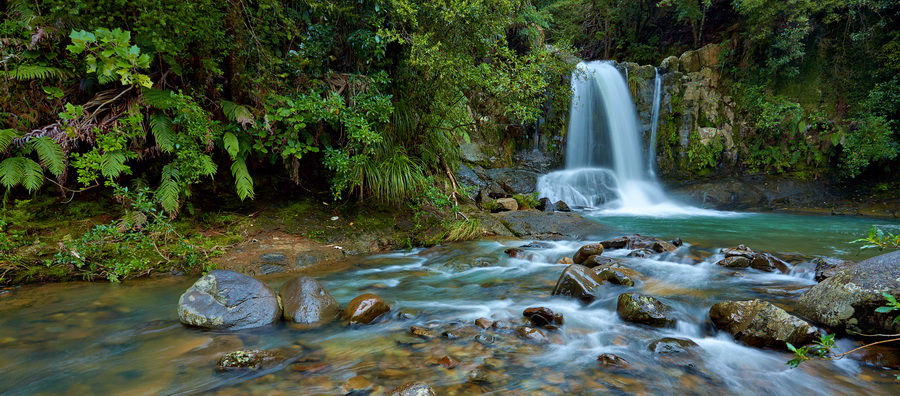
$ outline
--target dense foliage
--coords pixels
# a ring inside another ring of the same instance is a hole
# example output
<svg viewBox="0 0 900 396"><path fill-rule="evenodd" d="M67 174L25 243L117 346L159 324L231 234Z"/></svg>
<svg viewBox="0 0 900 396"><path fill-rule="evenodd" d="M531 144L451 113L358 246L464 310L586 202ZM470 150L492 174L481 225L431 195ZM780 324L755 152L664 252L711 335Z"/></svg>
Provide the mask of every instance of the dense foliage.
<svg viewBox="0 0 900 396"><path fill-rule="evenodd" d="M241 199L254 197L254 168L266 173L281 172L295 182L328 179L335 198L353 194L396 203L408 199L430 174L448 174L457 165L458 145L473 128L502 132L509 125L534 124L549 93L567 97L565 90L551 85L570 68L563 55L541 43L548 18L525 1L291 1L272 0L215 2L89 0L83 1L7 2L1 31L3 46L0 152L0 181L6 189L38 190L46 177L66 193L96 186L151 185L155 198L169 214L176 214L198 182L231 177Z"/></svg>

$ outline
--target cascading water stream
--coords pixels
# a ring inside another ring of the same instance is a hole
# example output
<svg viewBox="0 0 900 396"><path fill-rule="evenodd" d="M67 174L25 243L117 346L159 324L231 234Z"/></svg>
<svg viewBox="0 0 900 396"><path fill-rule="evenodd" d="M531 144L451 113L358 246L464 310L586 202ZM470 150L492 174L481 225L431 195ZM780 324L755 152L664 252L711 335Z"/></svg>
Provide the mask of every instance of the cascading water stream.
<svg viewBox="0 0 900 396"><path fill-rule="evenodd" d="M572 206L598 209L612 213L659 216L674 214L715 214L716 212L676 204L667 198L656 181L644 156L636 110L625 79L612 63L607 61L579 62L572 78L573 98L571 104L567 138L566 169L542 176L538 182L538 191L553 202L561 200Z"/></svg>
<svg viewBox="0 0 900 396"><path fill-rule="evenodd" d="M651 113L651 130L648 150L648 156L647 167L651 177L655 177L656 159L656 145L662 93L662 78L659 72L658 68L654 68L655 72L654 83L654 92Z"/></svg>

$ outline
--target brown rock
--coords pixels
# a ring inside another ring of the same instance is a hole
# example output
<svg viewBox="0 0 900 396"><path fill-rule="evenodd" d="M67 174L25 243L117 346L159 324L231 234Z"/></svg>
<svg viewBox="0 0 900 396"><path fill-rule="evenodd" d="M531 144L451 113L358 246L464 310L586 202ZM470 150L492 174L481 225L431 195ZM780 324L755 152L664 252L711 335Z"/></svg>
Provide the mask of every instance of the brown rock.
<svg viewBox="0 0 900 396"><path fill-rule="evenodd" d="M523 259L527 256L524 250L519 248L508 248L503 251L511 258L521 258Z"/></svg>
<svg viewBox="0 0 900 396"><path fill-rule="evenodd" d="M348 320L350 324L370 324L384 314L390 311L390 306L379 297L371 293L367 293L357 297L350 301L343 312L343 316L344 320Z"/></svg>
<svg viewBox="0 0 900 396"><path fill-rule="evenodd" d="M733 256L720 260L715 264L721 266L728 268L748 268L751 264L751 259L741 256Z"/></svg>
<svg viewBox="0 0 900 396"><path fill-rule="evenodd" d="M486 329L492 326L494 322L490 319L482 317L475 320L475 325L483 329Z"/></svg>
<svg viewBox="0 0 900 396"><path fill-rule="evenodd" d="M338 318L341 314L341 310L337 302L318 281L308 277L298 277L289 280L281 286L279 292L284 306L283 315L286 320L297 324L315 327L328 323Z"/></svg>
<svg viewBox="0 0 900 396"><path fill-rule="evenodd" d="M629 366L629 362L625 359L619 356L614 354L606 353L599 355L597 360L600 365L607 366L613 366L626 368Z"/></svg>
<svg viewBox="0 0 900 396"><path fill-rule="evenodd" d="M626 293L619 296L617 304L617 312L622 319L626 321L658 327L671 327L675 325L676 321L669 316L673 309L653 297L635 293Z"/></svg>
<svg viewBox="0 0 900 396"><path fill-rule="evenodd" d="M443 367L449 369L453 369L457 367L459 365L460 361L450 356L444 356L440 359L439 364Z"/></svg>
<svg viewBox="0 0 900 396"><path fill-rule="evenodd" d="M519 337L526 340L538 343L545 343L549 342L549 338L543 330L535 328L525 326L521 326L516 328L516 332Z"/></svg>
<svg viewBox="0 0 900 396"><path fill-rule="evenodd" d="M599 266L617 263L614 259L607 257L599 255L591 255L580 265L584 265L585 267L592 268Z"/></svg>
<svg viewBox="0 0 900 396"><path fill-rule="evenodd" d="M833 276L843 269L853 265L855 262L844 260L826 257L813 259L812 263L816 265L815 270L815 279L817 282L821 282Z"/></svg>
<svg viewBox="0 0 900 396"><path fill-rule="evenodd" d="M424 339L430 339L434 337L434 335L430 332L424 328L416 326L411 326L410 329L411 334Z"/></svg>
<svg viewBox="0 0 900 396"><path fill-rule="evenodd" d="M547 325L553 323L554 319L554 312L548 308L542 307L534 307L530 308L526 308L523 312L523 315L530 320L532 324L538 327L542 327Z"/></svg>
<svg viewBox="0 0 900 396"><path fill-rule="evenodd" d="M767 253L758 253L751 261L750 267L755 269L768 272L774 272L778 271L782 273L788 273L789 271L788 265L783 261Z"/></svg>
<svg viewBox="0 0 900 396"><path fill-rule="evenodd" d="M574 264L573 260L569 257L567 256L560 259L555 263L560 264L565 264L567 265Z"/></svg>
<svg viewBox="0 0 900 396"><path fill-rule="evenodd" d="M364 393L372 389L373 385L371 381L362 376L356 376L349 379L342 384L340 389L344 394L359 393Z"/></svg>
<svg viewBox="0 0 900 396"><path fill-rule="evenodd" d="M677 250L677 247L673 244L665 241L656 241L651 244L650 249L658 253L669 252Z"/></svg>
<svg viewBox="0 0 900 396"><path fill-rule="evenodd" d="M511 198L501 198L494 201L495 205L495 211L514 211L518 210L518 204L515 199Z"/></svg>
<svg viewBox="0 0 900 396"><path fill-rule="evenodd" d="M596 255L601 255L605 249L601 243L593 243L582 246L576 253L573 257L573 262L576 264L582 264L588 257Z"/></svg>

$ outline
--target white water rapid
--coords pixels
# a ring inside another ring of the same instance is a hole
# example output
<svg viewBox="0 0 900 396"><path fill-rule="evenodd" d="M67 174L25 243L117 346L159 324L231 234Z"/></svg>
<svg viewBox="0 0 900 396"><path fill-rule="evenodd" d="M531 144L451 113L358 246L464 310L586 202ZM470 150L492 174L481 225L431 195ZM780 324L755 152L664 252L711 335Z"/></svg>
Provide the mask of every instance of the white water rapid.
<svg viewBox="0 0 900 396"><path fill-rule="evenodd" d="M538 191L553 202L561 200L571 206L598 210L604 213L655 216L682 215L715 215L722 213L682 205L672 201L666 197L652 173L652 167L645 160L635 106L624 78L611 62L603 61L579 62L572 78L573 99L571 103L566 152L566 169L542 176L538 182ZM654 93L656 103L661 89L659 85ZM658 109L658 103L654 104L654 109ZM662 84L658 78L656 84Z"/></svg>

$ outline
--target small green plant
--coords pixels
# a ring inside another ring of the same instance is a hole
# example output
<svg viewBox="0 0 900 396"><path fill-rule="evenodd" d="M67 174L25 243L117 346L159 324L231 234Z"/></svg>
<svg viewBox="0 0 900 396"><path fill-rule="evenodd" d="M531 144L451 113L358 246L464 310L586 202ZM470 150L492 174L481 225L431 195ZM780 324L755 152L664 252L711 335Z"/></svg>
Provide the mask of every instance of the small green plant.
<svg viewBox="0 0 900 396"><path fill-rule="evenodd" d="M803 346L799 348L796 347L790 343L786 343L788 349L795 354L795 358L786 363L792 368L795 368L805 361L812 359L826 359L834 346L834 334L823 334L819 339L814 341L814 345L810 346Z"/></svg>
<svg viewBox="0 0 900 396"><path fill-rule="evenodd" d="M889 232L886 232L874 226L869 229L866 237L852 241L851 243L866 243L860 249L878 248L880 250L887 248L900 248L900 235L895 235Z"/></svg>

